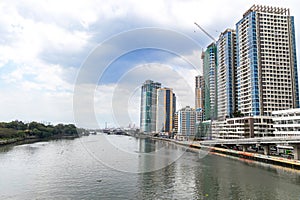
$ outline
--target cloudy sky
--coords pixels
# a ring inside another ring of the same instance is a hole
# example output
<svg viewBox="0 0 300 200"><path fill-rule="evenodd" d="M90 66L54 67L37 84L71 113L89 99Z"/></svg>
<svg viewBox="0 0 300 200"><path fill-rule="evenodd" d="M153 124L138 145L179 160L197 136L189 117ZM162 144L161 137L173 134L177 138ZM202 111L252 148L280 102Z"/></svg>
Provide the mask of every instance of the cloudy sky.
<svg viewBox="0 0 300 200"><path fill-rule="evenodd" d="M47 0L36 1L2 0L0 6L0 121L18 120L57 123L74 123L84 127L104 127L105 121L110 126L126 126L130 123L139 126L140 86L147 78L160 82L165 86L173 88L178 98L178 106L194 105L193 89L194 83L194 76L201 73L200 51L213 41L194 25L194 21L199 24L216 39L225 28L233 28L244 12L254 4L271 5L291 8L291 14L295 16L296 38L298 49L300 44L299 32L300 22L300 12L296 9L300 6L297 0L265 0L259 1L221 0L183 0L161 1L131 0L109 1L93 0L85 1Z"/></svg>

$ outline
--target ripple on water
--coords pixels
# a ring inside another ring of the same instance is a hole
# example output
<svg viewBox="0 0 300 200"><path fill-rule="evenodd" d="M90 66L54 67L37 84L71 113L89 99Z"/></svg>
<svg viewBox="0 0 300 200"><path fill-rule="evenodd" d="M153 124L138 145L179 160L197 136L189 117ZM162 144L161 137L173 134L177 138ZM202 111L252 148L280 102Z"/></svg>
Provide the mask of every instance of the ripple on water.
<svg viewBox="0 0 300 200"><path fill-rule="evenodd" d="M0 151L0 199L273 199L300 199L300 176L299 172L278 167L242 162L238 160L212 155L200 159L198 151L187 151L177 161L162 169L145 173L138 173L121 172L110 168L93 158L83 145L96 144L103 147L101 136L96 135L73 140L62 140L29 144L12 147L8 150ZM142 156L134 162L118 158L118 154L113 156L119 165L128 166L134 168L151 165L155 162L167 162L169 155L186 149L173 145L166 145L169 151L158 159L147 160ZM130 151L144 152L148 149L139 149L147 146L146 140L140 140L133 138L111 136L110 140L118 140L114 142L123 148ZM99 155L104 152L98 147L93 153ZM151 141L151 148L157 147L155 141Z"/></svg>

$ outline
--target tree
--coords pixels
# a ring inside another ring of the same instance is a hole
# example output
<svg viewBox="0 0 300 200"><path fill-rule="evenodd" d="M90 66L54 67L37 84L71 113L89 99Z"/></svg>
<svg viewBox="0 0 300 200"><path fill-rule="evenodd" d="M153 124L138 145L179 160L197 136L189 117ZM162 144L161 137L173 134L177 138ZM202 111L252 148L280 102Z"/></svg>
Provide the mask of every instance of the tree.
<svg viewBox="0 0 300 200"><path fill-rule="evenodd" d="M238 110L233 113L233 117L243 117L244 115L245 114L241 113L242 112Z"/></svg>
<svg viewBox="0 0 300 200"><path fill-rule="evenodd" d="M5 128L10 128L16 130L26 130L26 123L25 125L22 121L14 120L16 121L9 122L5 124Z"/></svg>

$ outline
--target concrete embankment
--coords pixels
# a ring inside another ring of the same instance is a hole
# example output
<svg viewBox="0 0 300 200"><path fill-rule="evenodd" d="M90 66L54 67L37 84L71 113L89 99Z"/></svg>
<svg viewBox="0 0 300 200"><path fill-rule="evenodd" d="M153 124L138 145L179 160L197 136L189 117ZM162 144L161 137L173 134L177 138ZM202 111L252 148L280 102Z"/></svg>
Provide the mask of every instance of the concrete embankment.
<svg viewBox="0 0 300 200"><path fill-rule="evenodd" d="M294 169L296 169L300 170L300 162L299 160L289 159L274 156L264 155L256 153L246 152L229 149L220 148L216 147L200 145L202 144L198 141L180 141L171 139L161 138L154 138L152 139L157 139L175 143L181 145L187 146L191 148L195 148L209 151L232 156L247 159L265 163L277 165Z"/></svg>
<svg viewBox="0 0 300 200"><path fill-rule="evenodd" d="M271 164L287 167L300 170L300 160L288 159L280 157L265 155L260 154L256 153L246 152L229 149L226 149L214 147L208 147L211 151L224 154L242 158L248 159L252 160L266 163ZM204 148L206 147L201 147Z"/></svg>

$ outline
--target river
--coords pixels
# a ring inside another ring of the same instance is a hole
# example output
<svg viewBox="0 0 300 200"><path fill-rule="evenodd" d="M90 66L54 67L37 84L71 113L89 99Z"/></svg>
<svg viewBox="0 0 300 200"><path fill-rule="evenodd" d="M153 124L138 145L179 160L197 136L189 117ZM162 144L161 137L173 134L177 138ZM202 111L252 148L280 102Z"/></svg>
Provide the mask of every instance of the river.
<svg viewBox="0 0 300 200"><path fill-rule="evenodd" d="M199 150L190 150L174 144L162 141L155 141L147 139L138 139L126 136L122 136L98 134L71 140L57 140L12 146L6 146L0 147L0 199L109 199L234 199L282 200L293 199L300 199L300 172L293 170L276 166L212 154L207 154Z"/></svg>

